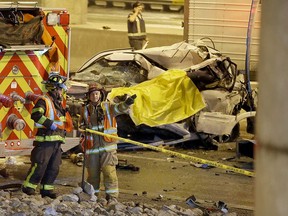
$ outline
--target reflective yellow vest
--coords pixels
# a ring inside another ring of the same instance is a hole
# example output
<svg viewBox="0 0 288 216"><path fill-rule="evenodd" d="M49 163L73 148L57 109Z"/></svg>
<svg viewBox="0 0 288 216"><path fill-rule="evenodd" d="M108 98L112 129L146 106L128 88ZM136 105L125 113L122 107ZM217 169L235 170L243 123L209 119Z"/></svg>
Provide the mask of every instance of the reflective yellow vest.
<svg viewBox="0 0 288 216"><path fill-rule="evenodd" d="M93 129L91 130L102 131L107 134L111 134L117 136L117 123L115 117L111 114L113 113L109 106L109 103L107 102L103 102L102 101L101 106L105 113L104 116L104 125L100 125L94 126L90 129ZM91 149L93 146L93 134L89 134L86 136L87 148L87 149ZM88 110L88 106L85 106L84 109L84 117L88 123L91 123L89 114ZM117 141L114 139L107 137L104 136L104 141L109 143Z"/></svg>
<svg viewBox="0 0 288 216"><path fill-rule="evenodd" d="M73 129L73 126L72 119L69 113L67 111L65 116L58 116L54 105L50 96L46 95L39 97L35 102L36 104L39 99L43 99L45 101L46 107L46 111L44 115L55 123L59 129L65 130L69 132ZM53 135L49 136L37 136L36 135L35 140L40 142L49 141L56 141L60 140L64 142L64 137L63 137L59 135ZM39 128L45 128L45 126L41 124L37 123L34 124L35 134Z"/></svg>

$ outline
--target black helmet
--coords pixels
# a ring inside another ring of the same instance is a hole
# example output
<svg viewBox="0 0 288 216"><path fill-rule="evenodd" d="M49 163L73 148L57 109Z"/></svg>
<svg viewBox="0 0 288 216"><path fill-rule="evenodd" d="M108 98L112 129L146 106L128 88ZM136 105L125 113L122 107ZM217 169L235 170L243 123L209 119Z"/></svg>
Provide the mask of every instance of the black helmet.
<svg viewBox="0 0 288 216"><path fill-rule="evenodd" d="M65 84L64 83L66 82L67 78L63 76L56 72L51 72L49 75L47 80L46 81L42 81L42 84L45 84L46 89L49 91L53 91L57 89L64 89L62 90L67 91L67 88Z"/></svg>

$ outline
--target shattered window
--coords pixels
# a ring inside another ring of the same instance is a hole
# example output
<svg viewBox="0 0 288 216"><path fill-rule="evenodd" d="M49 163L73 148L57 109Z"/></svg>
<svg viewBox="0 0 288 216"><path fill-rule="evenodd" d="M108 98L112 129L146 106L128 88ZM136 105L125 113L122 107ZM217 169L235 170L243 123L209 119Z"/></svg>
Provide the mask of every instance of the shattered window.
<svg viewBox="0 0 288 216"><path fill-rule="evenodd" d="M109 61L103 57L98 59L89 66L80 72L76 73L72 80L80 82L84 82L87 83L92 81L92 80L97 82L108 88L118 87L123 86L130 86L143 81L147 79L147 71L142 68L134 61Z"/></svg>

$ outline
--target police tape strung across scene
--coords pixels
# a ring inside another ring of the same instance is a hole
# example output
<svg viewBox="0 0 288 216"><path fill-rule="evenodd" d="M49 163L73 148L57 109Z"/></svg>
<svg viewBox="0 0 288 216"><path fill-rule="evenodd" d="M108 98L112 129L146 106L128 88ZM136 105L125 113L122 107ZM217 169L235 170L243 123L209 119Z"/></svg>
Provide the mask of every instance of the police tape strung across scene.
<svg viewBox="0 0 288 216"><path fill-rule="evenodd" d="M222 169L231 171L248 176L255 177L255 173L245 170L226 165L217 162L199 158L193 156L187 155L169 150L153 146L139 142L120 137L108 134L103 133L101 132L88 129L85 130L90 133L94 133L99 135L104 136L111 138L120 140L129 143L146 148L148 148L157 151L167 154L168 154L181 158L188 160L205 164L216 167ZM81 130L81 132L86 132L83 130Z"/></svg>

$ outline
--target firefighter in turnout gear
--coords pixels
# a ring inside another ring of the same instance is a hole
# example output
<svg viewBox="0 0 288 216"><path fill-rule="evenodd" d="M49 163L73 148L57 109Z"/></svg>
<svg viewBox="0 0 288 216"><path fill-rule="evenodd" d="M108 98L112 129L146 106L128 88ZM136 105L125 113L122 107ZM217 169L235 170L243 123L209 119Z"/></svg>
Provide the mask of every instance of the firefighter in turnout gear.
<svg viewBox="0 0 288 216"><path fill-rule="evenodd" d="M86 166L88 175L87 180L94 188L96 195L99 195L100 189L100 177L102 172L103 182L105 189L106 199L117 198L119 193L118 188L118 181L116 171L116 165L118 164L118 160L116 152L117 148L117 140L89 133L85 133L86 136L82 144L86 153ZM87 95L88 103L82 107L78 124L79 129L84 129L88 128L94 130L110 134L117 135L117 127L115 117L120 114L127 113L130 105L134 103L135 95L134 95L119 103L113 103L106 100L106 93L104 89L100 84L94 82L89 84Z"/></svg>
<svg viewBox="0 0 288 216"><path fill-rule="evenodd" d="M31 117L34 121L34 128L36 133L33 145L34 147L31 153L31 165L26 178L22 186L22 191L29 195L34 195L39 182L40 184L40 193L43 197L47 196L54 199L56 198L56 193L52 191L54 188L53 184L59 172L61 161L61 156L62 152L61 148L61 144L65 143L65 137L66 131L72 131L72 124L71 117L64 107L62 101L63 95L67 89L65 85L66 77L60 76L59 73L51 72L48 77L48 80L42 82L45 86L48 92L44 95L39 97L35 102L35 106L33 107Z"/></svg>

